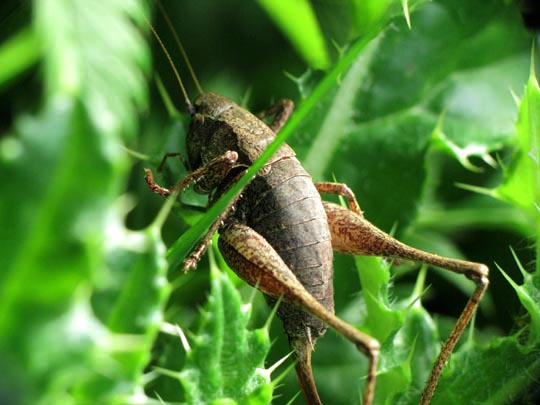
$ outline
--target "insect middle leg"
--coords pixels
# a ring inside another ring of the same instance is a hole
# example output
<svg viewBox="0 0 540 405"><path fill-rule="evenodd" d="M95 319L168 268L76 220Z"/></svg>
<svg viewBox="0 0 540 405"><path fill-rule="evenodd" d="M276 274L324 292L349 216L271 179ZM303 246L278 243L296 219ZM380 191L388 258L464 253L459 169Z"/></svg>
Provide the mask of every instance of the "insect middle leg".
<svg viewBox="0 0 540 405"><path fill-rule="evenodd" d="M180 152L168 152L166 153L165 153L157 169L158 172L161 172L163 169L167 160L172 157L178 157L178 158L186 170L189 170L189 166L187 161Z"/></svg>
<svg viewBox="0 0 540 405"><path fill-rule="evenodd" d="M258 118L262 119L269 116L274 116L274 118L269 125L270 129L275 133L279 132L288 120L294 109L294 104L292 100L287 99L283 99L278 102L267 109L257 114Z"/></svg>
<svg viewBox="0 0 540 405"><path fill-rule="evenodd" d="M349 205L350 210L362 216L364 215L357 201L353 191L344 183L328 182L315 182L315 186L319 193L324 194L333 194L341 196L347 198Z"/></svg>
<svg viewBox="0 0 540 405"><path fill-rule="evenodd" d="M443 370L457 342L474 314L489 283L488 276L488 267L483 264L461 260L446 258L413 248L398 241L376 227L360 215L333 203L323 202L327 216L332 239L332 246L335 252L359 255L370 255L403 258L437 266L465 276L475 282L476 287L440 352L435 362L425 387L420 404L426 404L430 402Z"/></svg>
<svg viewBox="0 0 540 405"><path fill-rule="evenodd" d="M222 231L219 240L219 248L228 265L234 270L236 274L250 285L255 286L265 294L276 299L283 296L284 301L298 306L317 317L355 344L357 348L366 354L369 360L367 379L362 402L367 405L372 404L375 387L375 378L380 346L377 340L361 332L337 317L318 302L304 287L270 244L258 233L248 226L235 222L227 225Z"/></svg>

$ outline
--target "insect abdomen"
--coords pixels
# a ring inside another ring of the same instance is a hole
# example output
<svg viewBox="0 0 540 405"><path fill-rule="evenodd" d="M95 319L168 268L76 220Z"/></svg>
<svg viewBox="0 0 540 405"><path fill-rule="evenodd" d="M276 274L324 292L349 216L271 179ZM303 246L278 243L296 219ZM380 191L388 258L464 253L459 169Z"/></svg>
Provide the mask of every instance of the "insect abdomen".
<svg viewBox="0 0 540 405"><path fill-rule="evenodd" d="M326 214L319 194L314 186L311 178L295 158L286 158L273 163L268 173L256 177L245 192L246 224L263 236L283 259L310 294L326 308L333 312L334 305L332 280L333 276L333 255ZM278 311L278 316L283 320L285 331L289 336L315 338L323 334L327 326L317 318L290 304L282 303Z"/></svg>

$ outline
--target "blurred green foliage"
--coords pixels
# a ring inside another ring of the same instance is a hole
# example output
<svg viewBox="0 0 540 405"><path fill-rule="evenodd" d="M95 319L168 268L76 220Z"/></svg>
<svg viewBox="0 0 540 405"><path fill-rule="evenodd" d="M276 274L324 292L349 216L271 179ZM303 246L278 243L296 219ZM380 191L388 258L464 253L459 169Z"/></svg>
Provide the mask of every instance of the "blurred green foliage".
<svg viewBox="0 0 540 405"><path fill-rule="evenodd" d="M300 390L289 364L273 368L289 351L278 320L272 321L265 301L232 275L216 251L216 265L203 258L197 270L184 275L171 263L182 259L220 209L206 214L151 194L144 184L142 167L158 164L164 152L182 151L188 119L183 101L166 61L148 32L145 17L150 19L173 54L191 94L196 94L169 32L152 3L138 0L36 0L4 1L0 9L0 181L0 360L4 377L0 383L0 402L13 404L160 403L288 403ZM540 92L536 77L538 52L531 52L532 35L523 28L517 3L499 0L377 1L289 2L201 1L163 1L205 90L221 92L256 112L284 96L296 100L297 114L283 134L315 179L345 181L355 192L368 219L410 244L441 254L483 262L491 267L491 285L477 316L474 331L463 337L441 380L433 403L534 403L539 394L540 353L540 155ZM390 265L379 258L335 257L336 314L379 339L383 346L375 403L416 403L437 352L473 288L469 281L439 269L416 270L410 263ZM315 377L324 403L358 403L366 369L365 358L331 330L318 343L314 358ZM186 171L173 161L159 181L170 185ZM180 201L204 206L204 200L188 191ZM187 333L182 345L177 326Z"/></svg>

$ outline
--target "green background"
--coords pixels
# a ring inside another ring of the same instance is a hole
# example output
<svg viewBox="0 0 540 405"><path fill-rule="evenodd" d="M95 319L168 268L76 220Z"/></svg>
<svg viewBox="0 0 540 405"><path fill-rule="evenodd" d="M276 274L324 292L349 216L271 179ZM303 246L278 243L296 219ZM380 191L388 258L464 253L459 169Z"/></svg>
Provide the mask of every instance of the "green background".
<svg viewBox="0 0 540 405"><path fill-rule="evenodd" d="M150 18L172 55L193 98L196 92L170 34L154 3L134 0L39 0L3 2L0 8L0 361L5 375L0 384L0 403L95 403L302 403L290 358L274 370L272 366L289 353L279 320L273 319L263 299L228 270L216 250L209 251L196 270L184 275L177 266L226 202L222 200L210 214L165 200L147 190L142 167L156 168L164 152L183 151L188 118L177 83L144 18ZM298 110L283 134L314 179L347 183L355 192L368 220L414 246L444 255L486 263L491 268L491 285L476 317L474 333L465 333L441 380L432 403L533 403L539 396L540 348L540 212L540 94L536 78L538 53L519 13L524 2L447 0L433 1L207 1L163 1L205 90L218 92L257 112L281 98L294 99ZM416 403L434 358L474 287L470 281L438 269L420 270L408 262L391 265L376 258L335 257L336 314L376 337L383 344L375 403ZM366 359L350 344L330 330L318 343L313 357L316 381L324 403L360 403ZM158 181L170 185L187 173L173 160ZM204 207L206 200L188 190L179 200ZM181 343L176 325L186 332L190 350Z"/></svg>

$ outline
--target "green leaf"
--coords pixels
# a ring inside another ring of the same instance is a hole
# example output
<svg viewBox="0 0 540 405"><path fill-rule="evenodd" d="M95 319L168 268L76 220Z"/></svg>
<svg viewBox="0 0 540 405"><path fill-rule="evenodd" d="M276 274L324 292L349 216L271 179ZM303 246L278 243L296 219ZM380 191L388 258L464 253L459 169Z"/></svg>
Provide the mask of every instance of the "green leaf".
<svg viewBox="0 0 540 405"><path fill-rule="evenodd" d="M536 223L540 226L540 215L538 211L540 204L540 169L539 165L540 159L540 91L534 69L534 55L531 60L530 76L525 90L525 94L520 104L517 127L518 145L511 164L506 171L504 183L494 190L494 195L509 203L520 207L536 219Z"/></svg>
<svg viewBox="0 0 540 405"><path fill-rule="evenodd" d="M363 325L363 330L381 342L384 342L392 335L404 324L405 312L398 308L394 308L390 303L389 292L388 287L390 279L390 274L389 267L384 264L380 258L368 257L355 257L355 262L359 276L366 308L366 319Z"/></svg>
<svg viewBox="0 0 540 405"><path fill-rule="evenodd" d="M258 0L259 4L262 6L284 33L302 56L311 67L318 69L324 69L329 67L329 57L325 45L325 41L310 2L306 0L286 1L288 0Z"/></svg>
<svg viewBox="0 0 540 405"><path fill-rule="evenodd" d="M433 399L433 404L445 404L459 402L466 398L473 398L480 403L499 404L506 404L508 400L529 389L533 392L538 383L535 377L540 373L540 360L537 350L528 350L523 348L515 338L502 338L493 340L488 346L472 345L466 350L462 350L454 355L452 361L440 382L438 389ZM472 385L470 379L473 374L477 377ZM470 370L475 372L466 373L462 370ZM493 383L499 380L499 384Z"/></svg>
<svg viewBox="0 0 540 405"><path fill-rule="evenodd" d="M34 116L23 114L14 120L14 127L0 139L0 178L9 192L1 195L0 204L1 263L0 286L0 361L8 374L10 387L0 386L0 396L14 403L128 403L145 399L143 371L150 359L150 350L160 325L168 286L165 277L164 249L155 227L139 232L125 230L125 217L131 206L123 196L129 165L121 140L136 126L134 105L145 100L143 68L145 49L132 19L141 8L140 3L114 1L90 8L86 2L52 2L44 0L34 3L35 32L31 35L46 67L42 110ZM104 30L107 25L117 34L112 42ZM35 96L36 88L24 88L27 99ZM110 57L111 43L122 50ZM18 49L22 60L27 49ZM25 388L14 391L13 386Z"/></svg>
<svg viewBox="0 0 540 405"><path fill-rule="evenodd" d="M268 404L272 398L273 386L270 380L270 371L264 369L264 362L270 348L270 341L267 327L250 331L247 326L251 316L251 305L243 303L240 296L226 274L213 267L211 271L211 292L200 316L201 321L198 332L192 339L192 346L188 351L184 368L179 372L162 370L166 375L178 379L184 388L187 402L191 404L216 404L229 403L252 404Z"/></svg>
<svg viewBox="0 0 540 405"><path fill-rule="evenodd" d="M164 319L164 309L170 290L166 277L168 266L163 257L165 249L159 233L162 224L154 224L143 232L135 232L124 229L123 224L117 221L124 216L120 215L109 219L107 237L106 265L110 272L95 288L91 298L92 308L96 316L112 335L109 341L98 341L99 346L95 348L96 364L92 374L78 382L74 390L74 397L78 403L93 402L96 398L113 403L119 403L139 400L144 397L143 390L146 383L144 371L151 359L151 350ZM103 371L108 368L108 372Z"/></svg>
<svg viewBox="0 0 540 405"><path fill-rule="evenodd" d="M540 273L536 272L531 274L526 271L514 252L512 251L517 265L524 279L523 285L519 285L514 281L499 267L499 269L515 291L523 307L527 310L530 320L526 330L527 338L527 346L530 348L540 345Z"/></svg>
<svg viewBox="0 0 540 405"><path fill-rule="evenodd" d="M390 4L395 2L395 0L390 0L376 1L370 0L366 1L354 0L350 2L351 11L353 12L353 19L355 23L356 30L360 32L365 32L366 28L382 20L385 16L389 15L386 12Z"/></svg>
<svg viewBox="0 0 540 405"><path fill-rule="evenodd" d="M36 396L46 403L78 403L114 397L126 400L142 388L142 371L148 360L149 352L160 320L158 315L167 293L167 285L163 278L166 267L162 257L163 248L154 234L128 233L121 226L123 216L112 209L116 197L114 185L125 170L125 165L112 164L102 153L98 137L80 104L70 106L69 100L50 107L43 117L21 121L19 135L3 139L2 150L12 152L2 155L2 182L12 185L11 193L0 200L3 247L0 310L0 355L6 368L14 370L14 376L23 374L29 398ZM115 337L114 333L129 334L133 336ZM79 153L81 145L85 145L83 154ZM80 173L86 173L82 183Z"/></svg>
<svg viewBox="0 0 540 405"><path fill-rule="evenodd" d="M6 82L20 73L36 62L39 56L38 49L38 42L32 30L26 29L21 31L4 43L0 49L0 85L2 85Z"/></svg>
<svg viewBox="0 0 540 405"><path fill-rule="evenodd" d="M401 17L392 22L395 29L384 30L340 79L337 88L322 99L314 112L305 120L291 142L306 167L316 180L330 180L335 176L338 181L348 184L355 192L369 219L382 228L388 230L398 223L398 232L405 228L415 216L426 181L425 159L430 148L443 146L446 151L466 162L473 156L485 157L487 153L499 149L512 138L514 107L509 89L521 84L519 72L523 67L525 49L518 50L508 41L507 36L518 38L520 34L515 28L505 28L506 17L488 6L481 10L463 10L468 5L448 3L432 3L421 6L413 15L414 27L411 31ZM496 57L493 49L483 47L488 40L498 44L498 54L509 58ZM456 57L449 57L446 50L452 48ZM480 100L490 99L489 105ZM458 15L465 17L457 22ZM394 203L399 195L399 204Z"/></svg>
<svg viewBox="0 0 540 405"><path fill-rule="evenodd" d="M504 172L505 176L503 184L490 192L483 191L508 203L528 214L534 224L531 228L535 231L536 269L531 273L527 272L513 251L514 258L524 280L520 286L498 266L506 279L513 288L523 307L528 313L527 321L511 336L493 339L489 344L481 345L469 341L454 355L440 381L433 403L446 404L470 396L483 403L498 404L507 403L509 398L519 397L528 391L532 394L537 391L538 381L534 378L540 371L540 361L538 357L538 351L540 347L540 284L538 260L540 249L540 216L538 209L540 200L539 161L538 147L540 143L539 126L539 92L534 69L534 63L531 62L530 76L525 90L525 94L519 106L517 129L517 139L511 164ZM474 386L469 383L474 374L476 380ZM492 383L499 380L505 383L499 385ZM474 373L474 370L486 370L481 373Z"/></svg>
<svg viewBox="0 0 540 405"><path fill-rule="evenodd" d="M135 110L142 107L146 104L146 90L142 67L148 67L148 53L142 34L134 24L134 20L140 25L144 20L144 3L136 0L112 0L104 4L95 4L91 6L84 0L40 0L35 3L35 27L37 34L41 39L41 47L45 60L45 70L47 89L52 96L61 93L82 99L95 126L105 133L123 131L127 134L132 134L135 129Z"/></svg>
<svg viewBox="0 0 540 405"><path fill-rule="evenodd" d="M65 99L57 99L39 119L27 118L20 121L18 133L3 139L2 181L12 186L11 191L0 199L3 247L5 251L0 260L4 270L2 274L2 292L0 300L0 329L6 329L6 338L18 329L8 327L23 319L18 311L29 310L35 306L50 316L68 304L72 293L79 284L88 281L92 275L92 259L84 254L95 236L99 234L105 220L103 213L110 198L111 181L123 168L119 161L113 164L100 154L100 143L87 119L83 108ZM80 180L80 173L88 173L83 184ZM86 151L81 155L79 147L85 143ZM103 249L98 237L96 247Z"/></svg>

